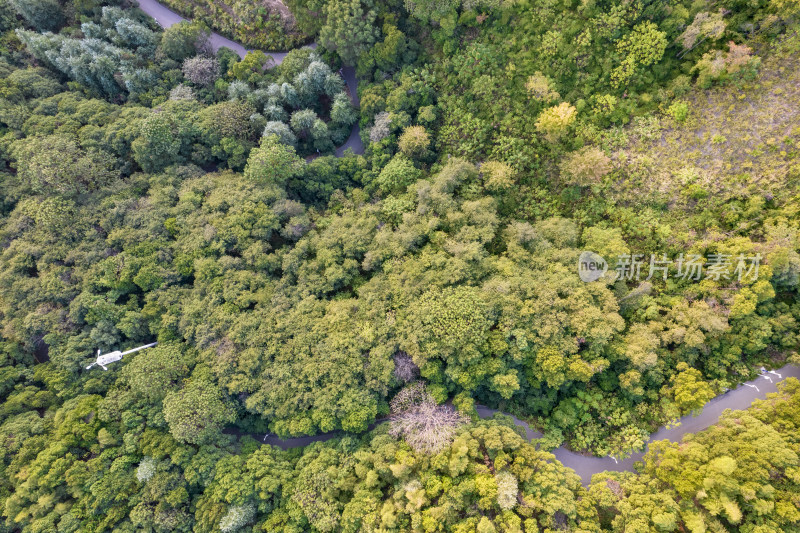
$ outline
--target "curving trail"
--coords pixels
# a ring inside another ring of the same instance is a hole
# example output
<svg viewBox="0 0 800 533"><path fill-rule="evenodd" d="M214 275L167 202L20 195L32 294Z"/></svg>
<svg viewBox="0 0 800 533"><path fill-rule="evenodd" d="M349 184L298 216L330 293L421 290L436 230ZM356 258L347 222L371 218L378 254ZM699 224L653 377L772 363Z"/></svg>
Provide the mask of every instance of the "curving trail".
<svg viewBox="0 0 800 533"><path fill-rule="evenodd" d="M180 22L188 20L165 6L154 0L137 0L140 8L143 12L153 18L161 26L165 29ZM232 49L242 58L250 51L240 44L216 33L212 33L209 41L214 54L221 48L226 47ZM265 52L272 57L276 65L281 63L288 52L283 52Z"/></svg>
<svg viewBox="0 0 800 533"><path fill-rule="evenodd" d="M706 404L699 416L686 415L680 419L680 426L669 428L664 427L650 436L649 442L664 440L678 442L685 434L698 432L715 424L725 409L742 410L748 408L755 399L764 399L768 393L777 392L777 383L791 377L800 379L800 366L787 365L775 371L782 377L772 374L763 374L751 381L714 398ZM583 455L561 447L552 451L557 459L566 466L573 469L581 478L584 485L589 485L592 475L605 471L633 471L634 463L642 458L645 452L639 452L624 460L616 461L610 457L598 457ZM338 431L317 435L283 439L270 434L264 438L258 435L250 435L256 440L284 449L289 449L308 445L315 442L321 442L342 436L345 432ZM524 429L528 440L534 440L542 437L542 433L530 427L527 423L512 415L513 422ZM491 418L495 413L506 414L494 409L478 405L476 409L480 418ZM379 421L369 426L370 430L383 421ZM232 434L242 435L241 432L231 431Z"/></svg>
<svg viewBox="0 0 800 533"><path fill-rule="evenodd" d="M651 435L649 442L660 440L678 441L686 434L701 431L716 423L725 409L739 410L746 409L756 399L764 399L768 393L777 391L777 383L789 377L800 378L800 366L787 365L777 371L782 377L772 374L763 374L754 380L709 401L698 416L687 415L680 419L680 426L662 429ZM552 451L557 459L564 465L573 469L587 486L593 474L605 471L632 471L634 463L642 458L643 452L637 453L624 460L617 461L610 457L597 457L582 455L562 447ZM283 439L273 436L263 437L252 435L256 440L285 449L295 448L340 437L344 433L338 431L317 435ZM153 18L165 29L186 19L154 0L138 0L140 9ZM222 47L231 48L243 58L249 50L240 44L213 32L210 38L211 49L215 52ZM347 142L336 150L336 156L342 156L346 149L351 148L357 154L364 153L364 146L359 134L359 127L356 123ZM358 106L357 83L354 67L345 67L342 72L354 105ZM528 440L540 439L543 435L518 418L512 417L515 423L525 430ZM481 418L490 418L499 411L480 405L475 408ZM281 64L288 52L266 52L273 60L275 65ZM239 431L231 430L231 434L243 435ZM382 421L370 425L371 430ZM313 43L309 47L313 48L317 45Z"/></svg>
<svg viewBox="0 0 800 533"><path fill-rule="evenodd" d="M336 149L335 154L338 157L342 157L347 149L352 149L355 154L364 154L364 145L360 135L360 128L357 121L353 126L349 137L343 145ZM357 82L354 67L344 67L341 72L347 86L352 102L355 107L359 107L360 103L357 91Z"/></svg>
<svg viewBox="0 0 800 533"><path fill-rule="evenodd" d="M781 378L774 374L763 374L751 381L714 398L704 405L702 412L696 416L689 414L679 419L680 425L669 428L663 427L651 435L648 442L664 440L679 442L684 435L701 431L715 424L726 409L743 410L748 408L754 400L766 398L767 394L777 391L777 383L791 377L800 379L800 366L787 365L775 371ZM552 451L562 464L573 469L581 478L584 484L588 485L593 474L605 471L633 471L634 462L640 461L645 452L636 453L626 459L617 461L610 457L598 457L582 455L562 447ZM526 423L514 417L514 422L525 429L528 440L541 438L542 434L532 428ZM485 418L493 416L497 411L481 406L478 410L480 417Z"/></svg>
<svg viewBox="0 0 800 533"><path fill-rule="evenodd" d="M166 28L186 20L185 18L155 0L137 0L139 9L154 19L161 27ZM220 48L225 47L235 51L242 59L250 50L240 44L216 33L212 33L209 40L212 50L215 54ZM364 154L364 146L360 136L360 129L357 122L353 127L350 135L346 142L336 150L336 156L341 157L348 148L352 149L355 154ZM353 105L357 107L359 103L357 92L357 82L354 67L344 67L341 74L345 80ZM287 55L288 51L264 52L271 57L275 66L281 64ZM310 43L309 48L316 48L316 43Z"/></svg>

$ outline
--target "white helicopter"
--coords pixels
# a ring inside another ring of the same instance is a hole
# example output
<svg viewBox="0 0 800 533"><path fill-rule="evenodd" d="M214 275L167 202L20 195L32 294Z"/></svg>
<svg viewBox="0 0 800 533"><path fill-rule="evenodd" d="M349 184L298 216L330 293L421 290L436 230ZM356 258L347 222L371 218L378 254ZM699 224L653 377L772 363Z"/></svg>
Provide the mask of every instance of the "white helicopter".
<svg viewBox="0 0 800 533"><path fill-rule="evenodd" d="M100 366L104 370L108 370L106 365L121 360L123 356L135 352L151 347L156 346L158 342L156 342L141 346L122 352L118 350L101 355L100 349L98 349L96 361L86 367L86 369L90 369L96 365Z"/></svg>

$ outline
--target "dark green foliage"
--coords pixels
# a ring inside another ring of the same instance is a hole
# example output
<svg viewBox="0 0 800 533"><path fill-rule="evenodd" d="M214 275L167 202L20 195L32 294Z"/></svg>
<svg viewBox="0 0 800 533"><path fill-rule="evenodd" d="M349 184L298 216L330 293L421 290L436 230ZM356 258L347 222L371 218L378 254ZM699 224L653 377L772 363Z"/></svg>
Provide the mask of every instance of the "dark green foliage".
<svg viewBox="0 0 800 533"><path fill-rule="evenodd" d="M755 374L757 367L797 361L800 264L796 111L800 88L793 4L615 2L288 2L303 33L319 35L319 50L295 49L275 68L263 52L208 54L206 22L267 48L304 39L273 16L282 6L252 2L193 2L199 21L162 30L134 10L85 1L0 3L0 511L4 531L452 531L456 533L506 531L795 531L797 527L797 383L787 383L780 394L680 444L655 444L637 473L601 474L588 490L544 450L564 445L581 452L621 457L641 448L650 432ZM762 254L759 279L580 281L575 267L582 250L596 251L613 265L620 254ZM369 426L396 412L394 398L408 390L424 391L428 413L452 412L458 430L440 448L417 445L431 418L411 421L409 432ZM479 403L516 413L545 434L543 441L527 444L506 419L466 423ZM261 444L264 433L296 437L340 430L351 434L287 452ZM128 355L105 370L87 367L97 351L121 350L156 341L159 346ZM363 155L327 155L348 138L357 120L367 149ZM358 94L349 94L338 70L342 63L357 66Z"/></svg>
<svg viewBox="0 0 800 533"><path fill-rule="evenodd" d="M207 45L207 41L209 37L209 32L206 27L201 24L186 22L181 22L172 26L163 32L161 39L161 48L163 52L167 57L176 61L182 61L187 58L196 55L198 51L203 51Z"/></svg>
<svg viewBox="0 0 800 533"><path fill-rule="evenodd" d="M61 6L57 0L9 0L11 5L16 11L20 15L32 26L39 31L53 31L63 24L65 17Z"/></svg>
<svg viewBox="0 0 800 533"><path fill-rule="evenodd" d="M228 87L229 100L237 102L245 100L262 113L251 115L251 123L260 125L263 129L262 137L276 136L281 143L295 147L302 154L329 152L346 140L350 133L351 127L357 119L357 114L345 89L345 83L341 76L320 60L317 54L308 49L292 51L281 66L276 68L278 78L267 84L263 74L263 64L267 58L262 54L249 53L240 63L231 64L229 75L236 78ZM252 83L265 87L252 90Z"/></svg>
<svg viewBox="0 0 800 533"><path fill-rule="evenodd" d="M270 51L288 50L302 44L315 31L308 31L302 23L296 27L292 24L291 15L282 4L276 5L240 0L229 0L224 6L212 0L166 0L162 3L188 18L202 22L214 30L242 44L248 48Z"/></svg>
<svg viewBox="0 0 800 533"><path fill-rule="evenodd" d="M370 8L370 3L364 6L360 0L333 0L325 5L325 22L322 26L319 34L320 44L329 50L336 52L345 64L354 65L360 56L369 49L371 45L377 41L379 32L375 25L376 14Z"/></svg>

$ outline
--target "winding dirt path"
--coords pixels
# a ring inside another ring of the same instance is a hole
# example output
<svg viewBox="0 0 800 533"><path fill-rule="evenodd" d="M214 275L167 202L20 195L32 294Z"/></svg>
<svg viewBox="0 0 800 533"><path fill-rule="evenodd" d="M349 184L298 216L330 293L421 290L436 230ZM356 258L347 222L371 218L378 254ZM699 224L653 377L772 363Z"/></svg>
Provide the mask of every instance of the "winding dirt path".
<svg viewBox="0 0 800 533"><path fill-rule="evenodd" d="M715 424L726 409L741 410L748 408L754 400L766 398L767 394L777 391L777 383L791 377L800 379L800 366L788 365L775 371L781 378L774 374L763 374L751 381L714 398L705 405L701 413L696 416L686 415L679 420L680 424L669 428L663 427L651 436L648 442L663 440L678 442L686 434L698 432ZM640 461L645 452L637 453L626 459L617 461L613 458L588 456L561 447L552 451L557 459L566 466L573 469L581 478L585 485L589 485L592 475L605 471L633 471L634 462ZM257 440L284 449L289 449L308 445L315 442L323 442L344 435L344 432L337 431L318 435L283 439L269 434L264 438L258 435L250 435ZM542 433L530 427L530 425L514 416L512 418L515 424L523 428L529 441L541 438ZM497 413L506 414L494 409L478 405L476 409L480 418L491 418ZM370 430L383 421L379 421L369 426Z"/></svg>
<svg viewBox="0 0 800 533"><path fill-rule="evenodd" d="M157 23L165 29L187 19L155 0L137 0L139 8L146 14L153 18ZM216 53L221 47L226 47L234 51L242 58L251 50L236 42L216 33L212 33L209 40L212 50ZM334 152L340 158L349 147L355 154L364 154L364 145L360 136L360 129L357 122L353 127L347 141ZM357 81L354 67L346 67L341 70L346 83L354 106L358 107L359 103L357 92ZM289 51L281 51L271 52L265 51L266 55L271 56L275 66L281 64ZM316 48L316 43L310 43L309 48Z"/></svg>
<svg viewBox="0 0 800 533"><path fill-rule="evenodd" d="M680 425L669 428L662 428L651 436L649 442L660 440L678 441L686 434L701 431L716 423L725 409L739 410L746 409L756 399L764 399L768 393L777 391L777 382L790 377L800 378L800 366L787 365L777 371L782 377L772 374L763 374L754 380L715 398L706 404L698 416L688 415L680 419ZM585 456L562 447L553 451L557 459L566 466L572 468L587 485L593 474L605 471L632 471L634 463L642 458L645 453L637 453L624 460L617 461L610 457ZM138 0L140 9L153 18L163 27L167 28L186 19L155 0ZM285 449L294 448L328 440L341 436L341 431L311 436L283 439L273 436L263 438L253 435L259 441ZM249 50L240 44L216 33L211 33L210 43L214 53L222 47L231 48L243 58ZM365 152L356 123L346 143L336 150L336 156L342 156L348 147L358 154ZM358 106L357 83L354 67L345 67L342 72L354 105ZM543 435L518 418L512 417L515 423L524 429L528 440L540 439ZM477 405L477 412L481 418L490 418L500 411ZM275 65L280 64L286 56L285 52L264 52L272 57ZM371 429L381 422L370 425ZM314 42L310 47L317 47Z"/></svg>

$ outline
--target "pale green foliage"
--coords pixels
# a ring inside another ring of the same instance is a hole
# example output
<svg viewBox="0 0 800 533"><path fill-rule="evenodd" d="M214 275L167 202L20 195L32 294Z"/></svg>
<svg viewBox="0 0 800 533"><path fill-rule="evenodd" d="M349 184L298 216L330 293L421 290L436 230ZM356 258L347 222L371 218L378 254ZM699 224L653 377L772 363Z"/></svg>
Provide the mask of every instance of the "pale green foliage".
<svg viewBox="0 0 800 533"><path fill-rule="evenodd" d="M182 66L182 71L185 78L193 83L204 87L213 84L219 75L219 61L215 58L196 56L185 59Z"/></svg>
<svg viewBox="0 0 800 533"><path fill-rule="evenodd" d="M559 139L575 121L577 112L576 108L567 102L562 102L561 104L543 110L536 119L536 129L550 140L554 141Z"/></svg>
<svg viewBox="0 0 800 533"><path fill-rule="evenodd" d="M504 470L495 475L495 480L497 484L497 503L500 508L505 511L512 509L516 506L517 502L518 488L518 483L516 477L510 472Z"/></svg>
<svg viewBox="0 0 800 533"><path fill-rule="evenodd" d="M48 33L40 34L17 29L16 34L27 47L32 55L52 66L67 76L106 96L113 97L123 92L123 87L115 75L121 70L129 71L127 65L123 65L122 58L126 51L97 38L74 39Z"/></svg>
<svg viewBox="0 0 800 533"><path fill-rule="evenodd" d="M290 124L294 132L299 135L306 135L309 133L317 119L317 115L312 109L301 109L291 114Z"/></svg>
<svg viewBox="0 0 800 533"><path fill-rule="evenodd" d="M149 481L153 476L156 472L157 464L156 460L149 456L145 456L140 463L136 470L136 474L137 480L141 483Z"/></svg>
<svg viewBox="0 0 800 533"><path fill-rule="evenodd" d="M293 146L297 143L297 138L286 123L280 121L276 121L268 121L262 133L262 138L267 138L273 136L278 138L279 142L286 145Z"/></svg>
<svg viewBox="0 0 800 533"><path fill-rule="evenodd" d="M330 115L333 122L339 125L350 127L357 119L357 114L348 95L343 92L338 92L334 97Z"/></svg>
<svg viewBox="0 0 800 533"><path fill-rule="evenodd" d="M517 176L515 170L507 164L497 161L488 161L481 164L480 169L482 175L484 179L484 184L488 191L504 191L514 186L516 182Z"/></svg>
<svg viewBox="0 0 800 533"><path fill-rule="evenodd" d="M252 521L255 516L255 506L249 505L230 506L225 516L220 521L220 530L224 533L234 533L242 528Z"/></svg>
<svg viewBox="0 0 800 533"><path fill-rule="evenodd" d="M154 54L158 41L158 35L143 25L127 17L117 19L114 25L114 31L107 31L106 34L109 39L116 44L123 47L136 50L138 54L144 54L150 56ZM104 18L108 10L107 6L104 10Z"/></svg>
<svg viewBox="0 0 800 533"><path fill-rule="evenodd" d="M525 85L526 90L530 98L546 103L560 99L559 93L553 88L553 82L547 77L540 72L537 72L530 76L528 78Z"/></svg>
<svg viewBox="0 0 800 533"><path fill-rule="evenodd" d="M697 13L693 21L678 38L686 50L691 49L696 45L699 39L708 39L712 41L717 40L722 37L726 28L725 20L723 20L724 12L721 10L715 13L703 12Z"/></svg>
<svg viewBox="0 0 800 533"><path fill-rule="evenodd" d="M715 81L729 77L753 74L760 64L760 58L752 56L752 49L746 45L738 45L732 41L728 43L729 50L725 52L721 50L714 50L704 54L692 70L697 72L697 82L700 87L707 88Z"/></svg>
<svg viewBox="0 0 800 533"><path fill-rule="evenodd" d="M605 175L609 173L612 169L611 159L600 148L593 146L588 146L576 151L568 154L561 163L561 168L562 174L566 176L566 182L574 185L586 186L599 183Z"/></svg>
<svg viewBox="0 0 800 533"><path fill-rule="evenodd" d="M232 101L240 100L244 100L248 98L252 91L248 83L244 81L240 80L233 80L228 86L228 99Z"/></svg>
<svg viewBox="0 0 800 533"><path fill-rule="evenodd" d="M641 371L654 367L658 361L657 348L661 345L658 336L654 333L645 324L634 324L626 335L623 342L625 347L624 354L634 367Z"/></svg>
<svg viewBox="0 0 800 533"><path fill-rule="evenodd" d="M301 174L304 168L304 161L297 156L293 147L283 143L278 136L272 134L263 137L259 146L251 151L244 172L246 178L259 183L285 184L289 180Z"/></svg>
<svg viewBox="0 0 800 533"><path fill-rule="evenodd" d="M424 127L420 126L409 126L404 129L398 140L398 146L401 152L411 158L423 156L427 151L430 144L430 137Z"/></svg>
<svg viewBox="0 0 800 533"><path fill-rule="evenodd" d="M582 236L584 243L584 248L599 254L608 262L610 270L613 270L619 257L630 254L630 250L624 240L620 228L606 228L598 226L593 226L584 230Z"/></svg>
<svg viewBox="0 0 800 533"><path fill-rule="evenodd" d="M387 112L383 112L376 114L373 121L373 125L369 130L369 136L370 142L377 142L389 136L391 132L390 128L391 126L391 115Z"/></svg>
<svg viewBox="0 0 800 533"><path fill-rule="evenodd" d="M335 97L346 90L346 86L342 77L338 74L329 72L326 76L322 88L325 94L331 97Z"/></svg>
<svg viewBox="0 0 800 533"><path fill-rule="evenodd" d="M171 100L175 101L186 100L195 100L195 95L191 87L183 84L179 84L172 89L169 96Z"/></svg>

